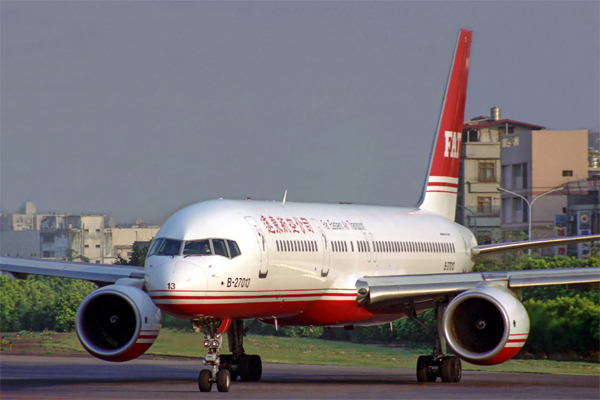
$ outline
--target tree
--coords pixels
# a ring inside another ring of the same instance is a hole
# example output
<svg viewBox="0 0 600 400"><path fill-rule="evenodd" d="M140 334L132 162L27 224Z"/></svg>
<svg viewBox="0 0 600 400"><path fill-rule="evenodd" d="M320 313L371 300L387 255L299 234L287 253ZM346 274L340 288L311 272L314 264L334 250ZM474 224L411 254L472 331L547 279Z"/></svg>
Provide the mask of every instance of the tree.
<svg viewBox="0 0 600 400"><path fill-rule="evenodd" d="M138 244L134 243L132 249L132 254L128 261L119 255L116 260L114 264L119 265L144 266L147 253L147 248L139 246Z"/></svg>
<svg viewBox="0 0 600 400"><path fill-rule="evenodd" d="M84 298L83 294L76 292L71 293L67 293L61 296L56 306L56 322L54 328L54 330L61 332L67 332L75 330L75 321L78 308Z"/></svg>

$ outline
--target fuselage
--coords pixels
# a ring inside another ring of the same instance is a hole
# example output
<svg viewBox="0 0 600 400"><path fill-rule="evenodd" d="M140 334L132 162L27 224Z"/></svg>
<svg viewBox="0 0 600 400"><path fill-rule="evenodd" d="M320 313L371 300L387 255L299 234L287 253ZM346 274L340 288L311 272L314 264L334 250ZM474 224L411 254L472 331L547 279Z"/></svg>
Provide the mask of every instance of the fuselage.
<svg viewBox="0 0 600 400"><path fill-rule="evenodd" d="M367 310L357 303L356 281L363 276L406 275L467 272L472 268L471 249L477 243L469 230L441 216L414 208L404 208L339 204L283 203L258 201L213 200L192 205L174 214L158 232L146 261L146 287L153 300L163 312L182 318L220 318L277 320L280 325L303 325L326 326L376 324L397 319L403 315L396 309Z"/></svg>

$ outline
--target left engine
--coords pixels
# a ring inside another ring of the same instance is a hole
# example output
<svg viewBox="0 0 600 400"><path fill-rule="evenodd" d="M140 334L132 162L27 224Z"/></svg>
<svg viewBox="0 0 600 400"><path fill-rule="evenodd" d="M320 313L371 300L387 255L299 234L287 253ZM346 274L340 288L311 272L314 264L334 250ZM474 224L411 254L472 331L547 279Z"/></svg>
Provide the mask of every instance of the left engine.
<svg viewBox="0 0 600 400"><path fill-rule="evenodd" d="M76 331L79 339L85 349L95 357L108 361L118 362L131 360L143 354L154 342L160 330L161 312L152 301L148 294L136 287L115 284L103 287L93 292L81 303L76 316Z"/></svg>
<svg viewBox="0 0 600 400"><path fill-rule="evenodd" d="M529 332L529 318L523 305L512 293L505 289L496 287L481 287L466 291L453 299L449 304L444 314L443 329L448 344L455 354L464 360L476 365L493 365L503 363L517 354L525 343Z"/></svg>

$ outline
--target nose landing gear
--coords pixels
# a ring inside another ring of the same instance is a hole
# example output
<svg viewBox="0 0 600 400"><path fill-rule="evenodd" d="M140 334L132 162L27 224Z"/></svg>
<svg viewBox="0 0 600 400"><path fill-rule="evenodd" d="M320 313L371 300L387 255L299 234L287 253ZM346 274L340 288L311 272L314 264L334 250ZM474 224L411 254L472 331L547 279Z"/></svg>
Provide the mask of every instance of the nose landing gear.
<svg viewBox="0 0 600 400"><path fill-rule="evenodd" d="M226 328L224 320L217 331L217 324L221 320L193 320L192 325L195 332L199 333L204 331L204 346L209 350L204 359L204 363L211 369L205 369L200 371L198 381L199 390L202 392L210 392L212 388L213 383L217 383L217 388L219 392L229 392L231 381L231 374L229 370L225 368L221 369L219 367L221 362L219 354L222 344L223 335L222 337L221 327Z"/></svg>
<svg viewBox="0 0 600 400"><path fill-rule="evenodd" d="M193 330L198 333L204 332L204 345L208 350L203 362L210 368L200 371L198 383L200 392L210 392L215 382L219 392L228 392L232 381L236 380L238 376L244 381L259 381L262 375L262 362L259 355L246 355L243 346L243 338L251 327L257 322L256 320L244 329L242 320L223 319L225 320L192 320ZM230 353L219 356L222 345L224 333L227 333Z"/></svg>

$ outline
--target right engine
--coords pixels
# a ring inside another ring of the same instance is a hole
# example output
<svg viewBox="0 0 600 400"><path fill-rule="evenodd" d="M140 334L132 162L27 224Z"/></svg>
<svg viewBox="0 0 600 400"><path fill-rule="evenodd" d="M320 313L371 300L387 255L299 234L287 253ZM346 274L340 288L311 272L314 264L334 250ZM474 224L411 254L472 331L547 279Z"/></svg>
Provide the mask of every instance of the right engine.
<svg viewBox="0 0 600 400"><path fill-rule="evenodd" d="M76 331L79 339L85 349L95 357L108 361L118 362L131 360L143 354L154 342L160 330L161 312L152 301L148 294L136 287L116 284L103 287L93 292L81 303L76 316Z"/></svg>
<svg viewBox="0 0 600 400"><path fill-rule="evenodd" d="M449 345L457 356L464 360L477 365L493 365L503 363L517 354L525 343L529 332L529 318L525 309L520 301L511 293L505 289L494 287L481 287L461 293L450 302L444 314L443 326L444 334Z"/></svg>

